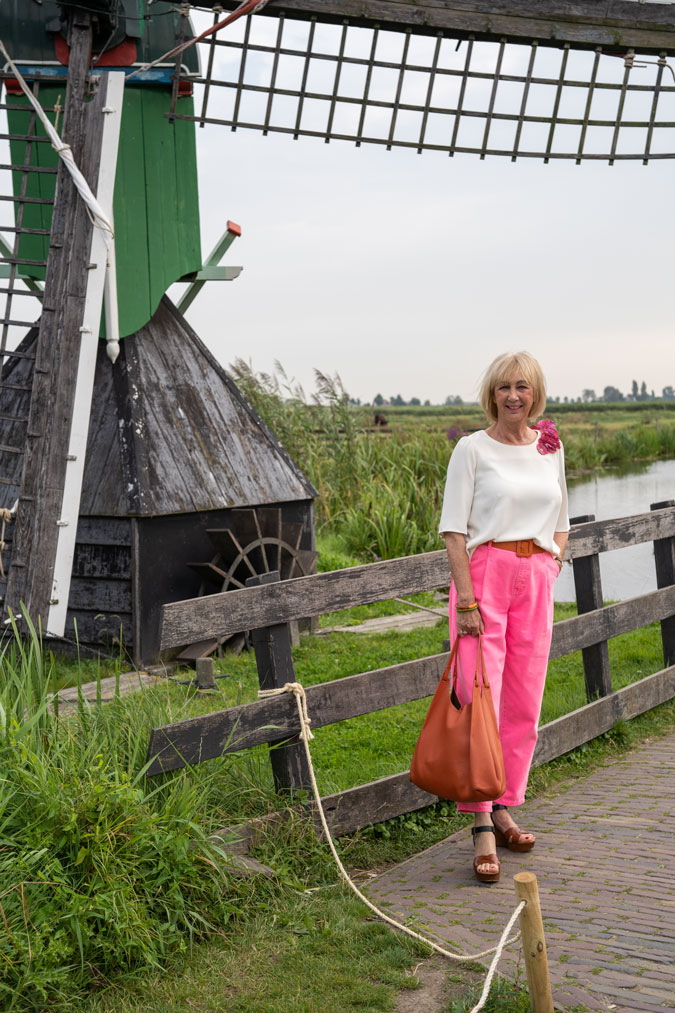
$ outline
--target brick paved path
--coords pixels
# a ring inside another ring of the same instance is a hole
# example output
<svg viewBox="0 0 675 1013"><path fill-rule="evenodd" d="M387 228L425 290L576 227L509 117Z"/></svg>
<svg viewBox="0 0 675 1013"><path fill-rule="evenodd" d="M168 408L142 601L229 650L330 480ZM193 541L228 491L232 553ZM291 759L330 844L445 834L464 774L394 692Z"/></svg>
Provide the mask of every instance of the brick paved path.
<svg viewBox="0 0 675 1013"><path fill-rule="evenodd" d="M548 794L526 804L516 813L521 827L537 832L537 845L530 854L514 854L500 847L501 875L499 884L478 884L471 870L472 847L467 829L372 880L367 889L371 899L394 914L414 919L412 924L461 952L476 952L495 944L516 903L512 876L523 869L537 875L556 1008L625 1011L675 1010L675 734L653 741L581 779L559 785ZM518 943L502 957L500 972L510 976L516 974ZM521 981L526 973L520 964Z"/></svg>

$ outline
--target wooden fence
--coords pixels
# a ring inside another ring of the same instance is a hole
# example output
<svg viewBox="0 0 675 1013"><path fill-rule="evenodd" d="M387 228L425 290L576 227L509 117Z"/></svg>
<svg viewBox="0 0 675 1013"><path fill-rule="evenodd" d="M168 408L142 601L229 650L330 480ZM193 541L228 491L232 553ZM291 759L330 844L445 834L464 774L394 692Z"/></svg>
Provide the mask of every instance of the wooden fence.
<svg viewBox="0 0 675 1013"><path fill-rule="evenodd" d="M609 730L621 718L629 719L675 697L675 501L653 504L649 513L601 522L587 516L573 520L566 557L572 559L579 616L554 624L550 659L582 650L588 704L541 727L534 762L540 765ZM276 573L252 578L244 589L164 606L162 650L251 628L261 689L271 689L295 680L289 625L295 619L449 586L446 552L439 551L280 582ZM285 694L153 729L149 750L151 776L264 743L275 744L269 753L277 790L287 791L310 786L294 697ZM343 720L432 695L448 658L444 653L340 679L306 688L308 709L313 729ZM322 799L332 833L338 835L429 805L438 799L413 786L406 771ZM603 608L598 553L650 541L654 544L657 590ZM664 669L613 692L606 640L656 621L661 623Z"/></svg>

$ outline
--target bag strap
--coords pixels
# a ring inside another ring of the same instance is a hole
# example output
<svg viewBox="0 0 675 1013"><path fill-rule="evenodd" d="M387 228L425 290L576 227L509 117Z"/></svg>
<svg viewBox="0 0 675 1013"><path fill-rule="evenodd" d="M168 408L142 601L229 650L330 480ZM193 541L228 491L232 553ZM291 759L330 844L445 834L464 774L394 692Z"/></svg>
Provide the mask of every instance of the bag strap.
<svg viewBox="0 0 675 1013"><path fill-rule="evenodd" d="M442 680L449 681L449 677L453 664L455 665L455 678L456 676L457 658L459 642L459 637L456 637L449 656L442 678Z"/></svg>
<svg viewBox="0 0 675 1013"><path fill-rule="evenodd" d="M478 634L478 647L474 680L474 686L480 686L481 685L490 690L490 685L488 680L484 656L483 645L483 639L482 634Z"/></svg>

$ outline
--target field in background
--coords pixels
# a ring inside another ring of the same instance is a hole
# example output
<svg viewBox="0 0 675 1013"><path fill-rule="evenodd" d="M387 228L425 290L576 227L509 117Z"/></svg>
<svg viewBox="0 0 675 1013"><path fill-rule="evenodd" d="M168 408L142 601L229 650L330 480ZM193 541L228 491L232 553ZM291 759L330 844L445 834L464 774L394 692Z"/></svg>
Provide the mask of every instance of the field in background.
<svg viewBox="0 0 675 1013"><path fill-rule="evenodd" d="M240 359L232 368L234 377L253 406L319 491L316 513L319 539L319 568L326 571L364 561L393 558L440 548L437 527L448 461L454 445L463 434L485 427L485 419L479 406L385 406L379 408L352 406L339 380L317 372L317 392L309 399L282 374L257 374ZM564 442L568 474L611 467L632 462L675 457L675 401L652 401L640 403L550 404L546 412L557 424ZM378 429L373 425L376 411L386 416L387 426Z"/></svg>

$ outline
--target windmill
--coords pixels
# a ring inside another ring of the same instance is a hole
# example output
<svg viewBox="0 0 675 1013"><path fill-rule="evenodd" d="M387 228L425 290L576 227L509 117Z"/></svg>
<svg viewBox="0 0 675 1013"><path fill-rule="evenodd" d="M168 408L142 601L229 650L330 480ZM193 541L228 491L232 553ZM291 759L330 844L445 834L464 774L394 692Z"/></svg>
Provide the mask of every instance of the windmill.
<svg viewBox="0 0 675 1013"><path fill-rule="evenodd" d="M313 489L181 315L208 279L234 280L242 269L220 266L220 260L242 230L231 221L205 263L201 255L194 128L190 121L171 122L168 111L193 112L191 79L199 70L194 49L178 62L161 61L125 85L123 80L192 34L188 17L167 3L154 3L152 19L145 20L141 1L28 4L13 0L0 12L0 36L12 61L4 75L12 185L7 197L16 209L2 260L7 283L0 360L0 506L17 517L4 536L5 610L18 613L21 601L49 636L94 645L120 640L138 663L156 659L161 604L239 584L250 576L277 568L285 579L314 569ZM20 80L24 80L68 145L114 229L114 245L100 233L49 141ZM11 309L28 298L41 300L42 310L36 324ZM164 295L172 283L183 280L189 285L177 308Z"/></svg>

